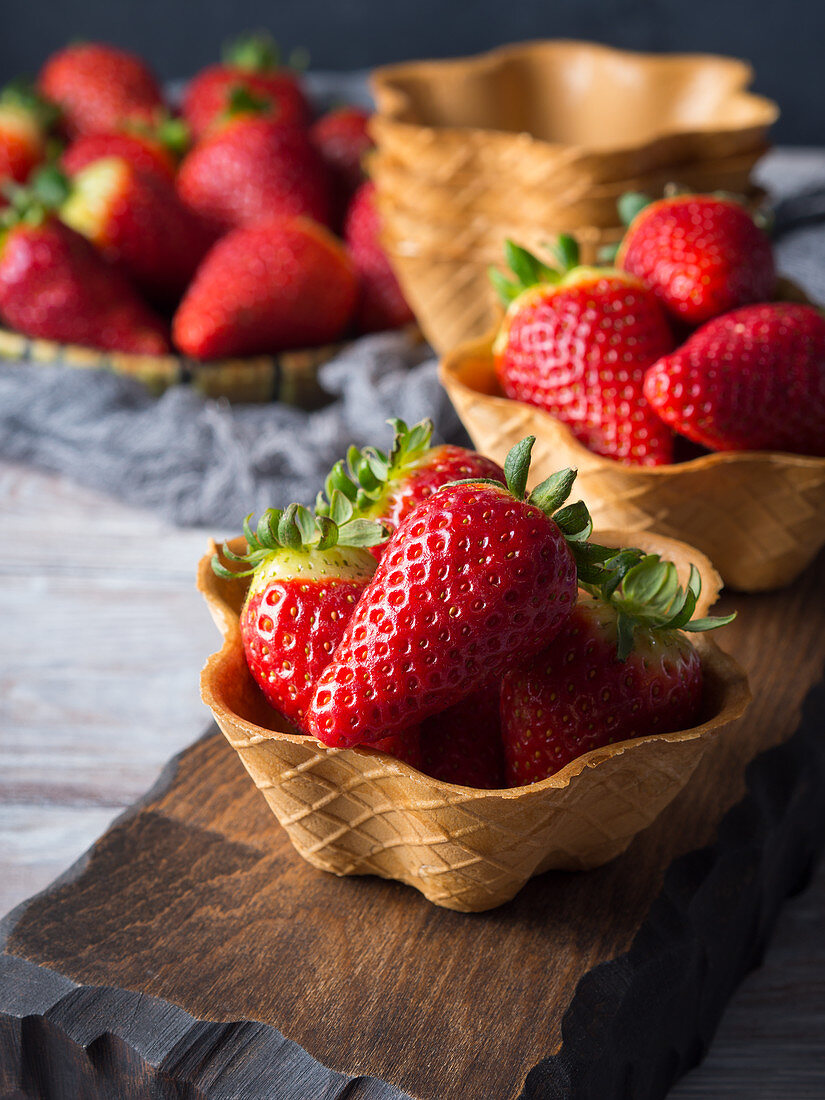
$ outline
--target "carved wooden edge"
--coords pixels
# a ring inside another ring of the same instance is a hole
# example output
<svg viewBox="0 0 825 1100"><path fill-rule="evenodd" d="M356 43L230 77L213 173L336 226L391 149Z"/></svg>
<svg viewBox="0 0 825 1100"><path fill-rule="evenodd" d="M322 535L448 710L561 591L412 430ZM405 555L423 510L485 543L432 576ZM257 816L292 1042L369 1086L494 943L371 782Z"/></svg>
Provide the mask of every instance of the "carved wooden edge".
<svg viewBox="0 0 825 1100"><path fill-rule="evenodd" d="M667 870L661 890L626 955L599 965L581 979L562 1023L562 1045L558 1053L540 1061L528 1075L519 1100L660 1100L678 1077L702 1060L729 998L739 981L760 961L784 899L806 883L825 832L825 680L806 699L801 726L787 742L760 755L747 767L747 796L723 817L715 844L679 858ZM0 954L0 1097L70 1097L74 1100L225 1100L268 1095L276 1079L280 1100L411 1100L395 1086L373 1077L350 1077L330 1069L269 1025L245 1019L222 1023L199 1020L169 1001L119 989L78 985L63 975L14 955ZM165 792L176 776L181 754L173 758L151 790L117 819L122 823ZM24 901L0 925L0 950L30 903ZM89 852L45 891L77 878L88 864Z"/></svg>
<svg viewBox="0 0 825 1100"><path fill-rule="evenodd" d="M662 888L626 955L598 966L582 977L562 1023L562 1044L558 1053L538 1064L528 1075L519 1100L661 1100L679 1077L698 1064L707 1051L730 996L747 973L760 964L784 899L807 886L825 833L825 681L807 695L801 725L788 741L757 756L746 769L747 795L723 817L715 844L680 857L667 869Z"/></svg>

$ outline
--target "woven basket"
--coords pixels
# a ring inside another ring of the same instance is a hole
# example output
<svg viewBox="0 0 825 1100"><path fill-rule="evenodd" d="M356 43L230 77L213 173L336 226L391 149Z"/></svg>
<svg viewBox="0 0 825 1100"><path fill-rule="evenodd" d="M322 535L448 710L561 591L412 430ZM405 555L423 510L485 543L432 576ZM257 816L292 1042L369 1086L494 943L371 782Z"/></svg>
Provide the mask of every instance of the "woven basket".
<svg viewBox="0 0 825 1100"><path fill-rule="evenodd" d="M224 637L222 649L207 660L201 679L202 697L298 851L312 865L338 875L374 874L410 884L438 906L468 912L487 910L510 900L531 876L552 869L577 870L598 866L619 855L683 788L715 735L744 712L750 697L745 674L704 635L696 637L706 678L705 721L691 730L628 741L589 752L546 780L526 787L493 791L473 789L438 781L385 754L361 748L334 750L298 733L267 703L247 670L238 621L248 581L222 581L211 571L211 551L201 560L197 582ZM704 581L699 613L703 615L719 593L719 578L706 558L680 543L647 535L640 541L676 562L684 579L689 561L695 561ZM229 544L238 553L245 543L238 538ZM621 542L616 533L604 532L601 537Z"/></svg>
<svg viewBox="0 0 825 1100"><path fill-rule="evenodd" d="M501 462L513 444L528 435L537 437L530 472L536 481L562 466L578 468L576 485L598 525L618 528L633 538L649 529L690 542L710 557L726 584L747 593L787 586L809 565L825 542L825 458L766 452L719 452L669 466L633 468L594 454L581 444L566 426L541 409L502 397L497 383L491 351L494 334L461 345L441 361L440 378L477 449Z"/></svg>
<svg viewBox="0 0 825 1100"><path fill-rule="evenodd" d="M482 335L494 318L494 304L486 280L486 265L500 261L503 241L509 235L531 248L561 232L573 232L581 239L584 262L593 262L601 245L614 243L622 235L614 202L626 190L645 190L656 196L671 179L697 189L748 191L751 168L766 147L766 134L778 111L774 103L745 91L753 76L748 65L732 59L702 55L645 55L584 43L556 41L509 47L471 58L390 66L372 74L378 110L371 126L378 148L369 168L377 184L386 248L403 288L429 341L441 352L460 341ZM436 279L429 272L438 263Z"/></svg>
<svg viewBox="0 0 825 1100"><path fill-rule="evenodd" d="M319 369L347 347L346 342L283 352L273 355L202 362L175 355L151 356L100 350L29 337L0 327L0 358L30 366L65 366L83 369L101 369L136 379L157 397L172 385L185 384L211 398L225 398L236 403L262 403L275 401L309 410L318 408L330 399L319 382ZM411 345L421 342L421 332L414 323L403 330Z"/></svg>

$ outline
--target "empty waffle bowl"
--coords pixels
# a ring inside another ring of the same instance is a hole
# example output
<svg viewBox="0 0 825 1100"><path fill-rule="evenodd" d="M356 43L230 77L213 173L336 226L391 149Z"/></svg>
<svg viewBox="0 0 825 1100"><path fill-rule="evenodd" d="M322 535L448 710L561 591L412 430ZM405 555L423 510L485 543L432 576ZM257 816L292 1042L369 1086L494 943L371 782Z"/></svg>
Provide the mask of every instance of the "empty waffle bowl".
<svg viewBox="0 0 825 1100"><path fill-rule="evenodd" d="M372 79L377 108L371 127L377 146L370 171L377 185L385 246L405 293L432 345L442 352L464 340L482 335L493 319L495 306L486 281L486 264L494 262L517 221L518 239L528 246L567 230L576 234L588 263L602 245L614 243L622 233L614 201L624 190L642 190L656 196L670 180L703 190L726 189L750 193L750 170L766 147L768 129L779 113L774 103L747 90L754 73L744 61L709 55L645 54L574 41L535 41L456 60L403 63L375 70Z"/></svg>
<svg viewBox="0 0 825 1100"><path fill-rule="evenodd" d="M339 875L372 874L410 884L436 905L468 913L490 909L509 901L533 875L552 869L579 870L600 866L625 850L634 836L651 823L685 785L715 736L744 712L750 697L745 673L705 635L692 636L701 655L705 685L703 723L692 729L622 742L586 753L550 778L525 787L493 791L468 788L439 781L386 754L361 747L336 751L297 731L268 704L246 668L238 620L249 580L221 580L210 569L213 547L200 563L197 583L223 636L223 647L208 659L201 677L202 697L300 855L317 868ZM648 534L635 542L676 562L684 584L692 560L702 576L702 593L696 614L703 615L716 599L721 584L709 561L690 546ZM619 545L625 540L615 532L602 532L598 537ZM241 537L227 544L237 553L246 545Z"/></svg>
<svg viewBox="0 0 825 1100"><path fill-rule="evenodd" d="M540 408L505 398L498 387L491 350L495 334L462 344L441 361L440 378L477 449L501 462L513 444L527 435L536 435L531 472L536 481L562 466L578 469L576 485L598 526L616 528L637 541L640 532L651 530L689 541L711 559L727 586L747 592L775 589L791 583L813 560L825 542L825 458L772 452L718 452L671 465L655 467L628 466L593 453L577 440L568 427Z"/></svg>

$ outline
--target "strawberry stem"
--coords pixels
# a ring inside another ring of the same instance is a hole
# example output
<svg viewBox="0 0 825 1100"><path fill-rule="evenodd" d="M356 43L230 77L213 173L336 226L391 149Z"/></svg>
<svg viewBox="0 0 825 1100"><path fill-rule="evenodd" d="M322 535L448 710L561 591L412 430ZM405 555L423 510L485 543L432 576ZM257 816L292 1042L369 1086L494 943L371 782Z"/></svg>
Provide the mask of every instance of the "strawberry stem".
<svg viewBox="0 0 825 1100"><path fill-rule="evenodd" d="M701 577L695 566L691 565L688 583L683 589L680 585L676 568L672 562L664 561L656 554L647 554L636 548L617 550L595 567L596 580L584 581L580 575L580 583L586 591L612 605L617 610L618 656L623 662L632 650L634 631L638 626L648 630L667 630L680 629L687 632L702 632L718 628L732 621L736 615L692 619L701 588Z"/></svg>
<svg viewBox="0 0 825 1100"><path fill-rule="evenodd" d="M504 255L507 266L515 278L509 278L494 266L488 267L488 275L493 286L505 307L526 290L534 286L544 284L557 284L563 276L579 265L579 246L575 239L567 234L561 234L553 244L545 245L554 257L555 266L550 266L533 253L509 239L504 242Z"/></svg>
<svg viewBox="0 0 825 1100"><path fill-rule="evenodd" d="M30 81L25 78L17 78L6 85L0 93L0 105L7 105L17 107L29 113L43 131L49 131L56 125L61 115L60 109L54 104L40 95Z"/></svg>
<svg viewBox="0 0 825 1100"><path fill-rule="evenodd" d="M230 88L225 109L223 113L225 118L232 118L244 114L261 114L267 112L272 107L272 101L266 97L256 95L243 85L236 85Z"/></svg>
<svg viewBox="0 0 825 1100"><path fill-rule="evenodd" d="M236 554L224 544L222 556L231 562L249 567L241 570L228 570L217 554L213 555L211 565L216 575L225 579L250 576L256 571L260 564L282 549L323 551L335 546L358 547L364 548L377 545L386 540L388 533L383 524L354 516L352 506L346 498L336 490L332 496L331 516L319 516L300 504L292 503L285 510L267 509L262 513L254 530L251 525L252 513L246 517L243 524L243 532L248 547L244 554Z"/></svg>
<svg viewBox="0 0 825 1100"><path fill-rule="evenodd" d="M628 227L638 214L645 208L650 205L652 201L651 197L642 192L634 191L630 191L621 195L617 203L617 209L622 224Z"/></svg>
<svg viewBox="0 0 825 1100"><path fill-rule="evenodd" d="M393 443L389 455L373 447L359 449L353 446L349 448L346 459L336 463L325 480L325 488L316 499L316 514L331 515L332 494L336 491L350 502L356 514L365 514L376 504L390 483L400 478L409 467L421 459L430 448L433 426L432 420L426 419L411 427L397 417L388 421L394 431Z"/></svg>
<svg viewBox="0 0 825 1100"><path fill-rule="evenodd" d="M222 51L223 63L246 72L256 73L269 72L278 68L280 63L280 51L276 42L267 31L248 32L225 44Z"/></svg>

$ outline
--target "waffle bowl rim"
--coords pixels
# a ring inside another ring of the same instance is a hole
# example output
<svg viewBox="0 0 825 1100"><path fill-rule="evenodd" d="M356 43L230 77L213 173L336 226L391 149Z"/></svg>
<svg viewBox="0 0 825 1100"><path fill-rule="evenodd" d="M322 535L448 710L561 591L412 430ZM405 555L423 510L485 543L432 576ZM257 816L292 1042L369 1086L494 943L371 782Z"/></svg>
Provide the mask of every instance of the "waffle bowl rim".
<svg viewBox="0 0 825 1100"><path fill-rule="evenodd" d="M493 129L476 126L450 126L408 121L397 116L410 105L407 93L392 82L401 78L425 75L431 78L442 69L491 70L535 51L555 47L562 50L583 49L601 57L625 58L643 67L670 62L695 64L729 70L737 79L733 81L727 95L729 101L742 100L754 106L754 118L738 125L714 126L712 116L708 116L708 125L658 130L636 143L592 146L570 142L554 142L528 135L535 144L554 151L566 150L570 156L604 157L633 154L667 140L689 140L708 135L725 136L757 129L768 130L777 120L781 110L776 102L750 90L755 74L752 65L747 61L726 55L700 51L690 52L658 52L622 49L605 44L574 38L543 38L504 45L468 56L401 62L379 67L370 73L371 90L378 105L376 116L379 125L386 124L406 133L426 131L452 137L464 137L471 133L485 133L499 140L524 136L524 132Z"/></svg>

